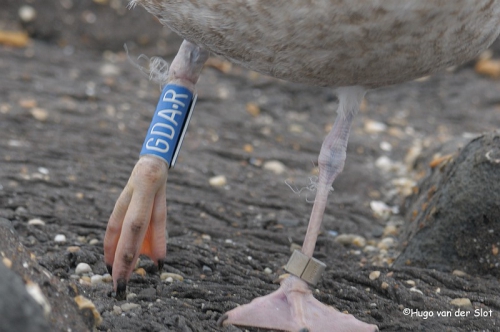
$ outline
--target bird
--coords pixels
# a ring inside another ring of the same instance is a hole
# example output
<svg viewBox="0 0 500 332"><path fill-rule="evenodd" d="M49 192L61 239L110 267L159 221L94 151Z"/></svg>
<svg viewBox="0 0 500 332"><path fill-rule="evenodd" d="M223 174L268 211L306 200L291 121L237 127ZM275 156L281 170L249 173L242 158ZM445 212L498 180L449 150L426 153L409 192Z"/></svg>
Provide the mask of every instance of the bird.
<svg viewBox="0 0 500 332"><path fill-rule="evenodd" d="M377 326L366 323L323 304L313 297L309 288L324 266L313 257L316 241L320 230L329 192L335 179L343 170L351 125L367 90L409 81L471 60L490 45L500 33L500 1L490 0L238 0L231 1L210 0L131 0L130 6L141 5L163 24L182 37L184 41L169 70L169 80L185 84L192 92L209 53L215 54L242 66L263 74L290 81L332 88L339 100L335 123L321 145L318 161L319 175L312 211L301 250L293 253L287 267L290 275L281 279L279 290L224 313L219 320L220 325L237 325L297 332L332 331L378 331ZM166 207L164 190L169 165L154 156L145 155L139 159L125 188L118 200L109 220L104 243L105 262L112 273L117 294L124 294L128 278L139 254L145 253L161 266L166 253L165 232ZM309 265L312 269L308 276L304 276Z"/></svg>

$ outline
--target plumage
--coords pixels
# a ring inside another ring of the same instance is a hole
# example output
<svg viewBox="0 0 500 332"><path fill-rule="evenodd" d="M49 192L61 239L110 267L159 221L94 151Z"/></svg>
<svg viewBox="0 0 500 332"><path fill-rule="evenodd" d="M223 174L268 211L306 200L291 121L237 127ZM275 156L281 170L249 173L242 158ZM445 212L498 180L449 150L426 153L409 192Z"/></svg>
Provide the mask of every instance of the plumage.
<svg viewBox="0 0 500 332"><path fill-rule="evenodd" d="M202 0L175 1L171 0L133 0L131 4L140 4L167 26L184 38L212 52L260 73L291 81L331 87L359 85L371 88L398 83L417 78L472 59L493 42L500 32L500 2L493 0L273 0L240 0L236 1Z"/></svg>

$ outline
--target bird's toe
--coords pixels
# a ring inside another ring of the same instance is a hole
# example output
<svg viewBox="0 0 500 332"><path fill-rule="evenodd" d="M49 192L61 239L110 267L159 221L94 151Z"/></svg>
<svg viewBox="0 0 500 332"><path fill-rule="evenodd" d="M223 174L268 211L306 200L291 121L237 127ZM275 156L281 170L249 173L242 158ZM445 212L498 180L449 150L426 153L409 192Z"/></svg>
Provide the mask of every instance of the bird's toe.
<svg viewBox="0 0 500 332"><path fill-rule="evenodd" d="M217 326L219 327L223 327L223 325L224 321L228 319L229 316L227 314L223 314L218 320L217 322Z"/></svg>
<svg viewBox="0 0 500 332"><path fill-rule="evenodd" d="M163 259L159 259L157 262L158 266L158 270L160 274L163 269L165 262L165 260Z"/></svg>

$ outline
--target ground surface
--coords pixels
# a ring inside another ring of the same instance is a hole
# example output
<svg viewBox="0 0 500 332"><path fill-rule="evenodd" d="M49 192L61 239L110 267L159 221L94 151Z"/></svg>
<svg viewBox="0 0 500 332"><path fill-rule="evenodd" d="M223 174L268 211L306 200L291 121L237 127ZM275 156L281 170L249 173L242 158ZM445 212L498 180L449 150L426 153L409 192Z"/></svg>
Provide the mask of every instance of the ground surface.
<svg viewBox="0 0 500 332"><path fill-rule="evenodd" d="M272 282L280 275L294 245L302 242L314 193L305 189L300 196L291 191L284 181L298 188L307 187L316 170L314 165L322 140L333 122L337 101L331 90L281 82L216 60L204 70L198 86L199 100L180 157L168 180L168 255L164 272L173 273L174 280L162 280L151 262L144 258L130 280L128 300L120 302L110 297L111 283L90 283L88 277L74 275L77 263L89 263L94 275L106 274L101 248L108 216L137 159L159 92L159 85L150 82L127 59L121 46L126 41L134 57L142 53L172 58L180 41L139 8L129 13L120 1L52 1L35 7L37 19L22 26L18 17L19 2L8 1L0 16L0 30L13 31L28 30L33 38L25 47L0 46L0 217L10 220L25 247L36 255L36 260L54 276L51 282L76 283L79 293L91 299L104 319L97 331L217 331L216 321L223 312L279 287ZM500 122L500 82L477 74L470 65L428 79L369 92L352 131L345 170L334 185L315 256L327 264L327 270L315 293L319 300L379 326L382 331L496 331L500 323L500 288L497 278L389 265L398 254L402 213L380 212L374 201L402 207L404 195L423 174L407 170L424 149L439 147L444 142L468 134L497 129ZM471 312L468 317L455 317L458 307L450 302L457 298L468 298L473 307L460 307ZM224 174L227 183L219 187L210 186L209 179ZM475 310L492 310L488 317L472 317ZM404 315L405 307L419 312L419 316ZM269 161L279 161L285 169L269 167ZM54 242L56 234L64 234L67 242ZM437 311L451 312L451 317L437 317ZM365 239L340 236L353 233ZM420 317L431 311L435 317ZM239 331L231 326L225 331Z"/></svg>

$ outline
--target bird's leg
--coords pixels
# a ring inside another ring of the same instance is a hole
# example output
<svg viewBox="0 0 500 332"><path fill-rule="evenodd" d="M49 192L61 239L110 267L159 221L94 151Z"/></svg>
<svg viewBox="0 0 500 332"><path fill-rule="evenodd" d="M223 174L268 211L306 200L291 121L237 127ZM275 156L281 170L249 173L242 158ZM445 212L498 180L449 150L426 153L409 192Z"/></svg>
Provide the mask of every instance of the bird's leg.
<svg viewBox="0 0 500 332"><path fill-rule="evenodd" d="M223 315L219 321L224 325L230 324L296 332L318 332L327 331L331 332L352 331L378 331L377 327L357 320L354 316L342 313L331 307L323 304L314 298L306 282L297 276L292 275L282 279L278 290L266 296L255 299L250 303L236 308ZM338 115L332 129L324 140L319 157L319 176L316 196L307 231L300 256L307 261L312 257L322 221L329 191L336 176L342 171L346 157L347 142L352 121L359 108L360 103L364 95L364 89L356 87L338 89L339 103Z"/></svg>
<svg viewBox="0 0 500 332"><path fill-rule="evenodd" d="M172 154L172 150L178 152L179 134L185 127L181 128L181 122L182 116L187 116L184 107L188 105L203 66L209 55L207 51L185 40L181 46L169 69L167 83L161 96L159 105L141 152L141 156L134 168L127 184L118 199L109 220L104 240L104 257L107 268L112 275L117 299L124 299L128 280L140 254L144 254L150 257L158 266L161 271L166 254L166 184L169 165L173 166L176 154ZM169 141L175 137L175 141Z"/></svg>
<svg viewBox="0 0 500 332"><path fill-rule="evenodd" d="M326 205L329 192L336 177L342 172L346 158L347 145L352 121L359 109L359 105L364 97L364 89L358 87L338 88L339 105L336 119L333 126L323 142L318 159L318 165L319 171L316 195L305 238L302 248L302 253L309 257L312 257L322 221Z"/></svg>

